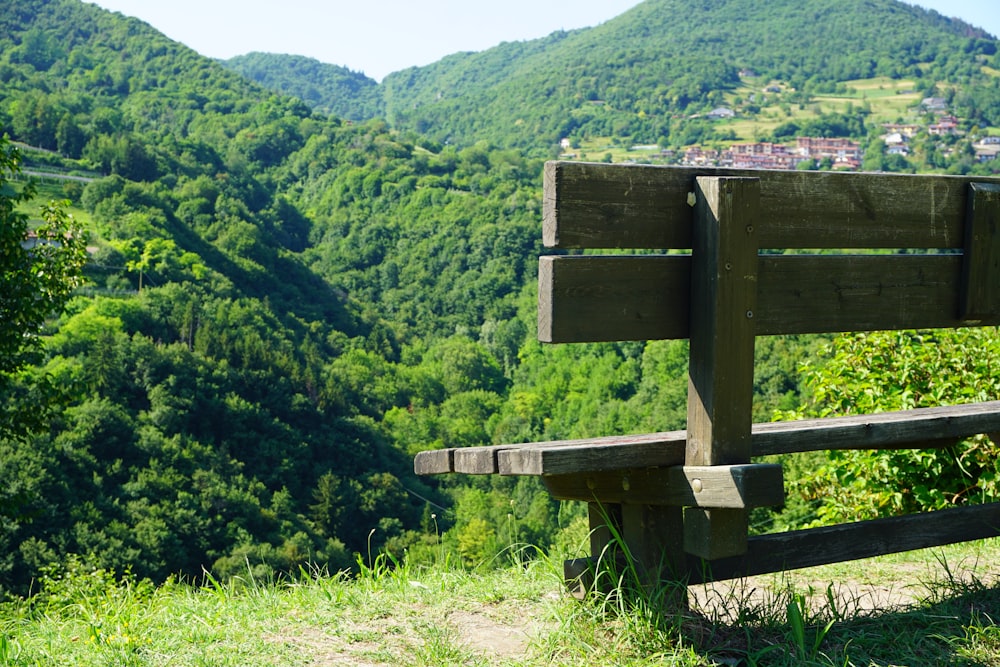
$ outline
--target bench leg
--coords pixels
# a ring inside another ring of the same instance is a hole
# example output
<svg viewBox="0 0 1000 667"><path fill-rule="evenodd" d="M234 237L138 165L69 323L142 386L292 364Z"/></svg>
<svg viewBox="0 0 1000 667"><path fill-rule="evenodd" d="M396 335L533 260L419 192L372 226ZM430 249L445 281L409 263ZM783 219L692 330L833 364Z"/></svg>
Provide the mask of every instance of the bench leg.
<svg viewBox="0 0 1000 667"><path fill-rule="evenodd" d="M635 568L636 584L670 607L687 607L687 557L684 550L682 509L678 507L638 505L623 505L623 536Z"/></svg>
<svg viewBox="0 0 1000 667"><path fill-rule="evenodd" d="M565 562L566 580L577 595L596 588L607 593L618 588L640 590L656 594L657 600L673 608L686 607L687 558L683 546L683 525L681 508L626 504L608 504L590 503L588 507L591 531L591 558Z"/></svg>

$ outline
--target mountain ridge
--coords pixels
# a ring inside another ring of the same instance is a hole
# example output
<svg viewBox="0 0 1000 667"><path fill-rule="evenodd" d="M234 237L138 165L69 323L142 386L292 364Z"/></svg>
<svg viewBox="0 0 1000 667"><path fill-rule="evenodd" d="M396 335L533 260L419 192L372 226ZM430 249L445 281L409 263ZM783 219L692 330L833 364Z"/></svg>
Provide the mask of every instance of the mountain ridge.
<svg viewBox="0 0 1000 667"><path fill-rule="evenodd" d="M655 142L679 129L669 116L707 110L721 103L721 94L740 85L738 71L750 68L765 78L784 81L793 89L807 93L823 85L878 76L950 79L960 67L960 76L972 80L983 78L971 68L974 53L995 55L997 42L987 33L964 22L896 0L847 0L833 4L819 0L780 0L764 5L746 0L648 0L595 27L556 32L535 40L502 43L484 51L452 54L430 65L404 69L387 75L377 87L381 111L393 127L465 145L484 139L506 146L552 145L574 132L630 135L641 143ZM606 104L605 113L596 113L586 105L598 102ZM953 54L966 53L966 63ZM938 62L947 53L947 63Z"/></svg>

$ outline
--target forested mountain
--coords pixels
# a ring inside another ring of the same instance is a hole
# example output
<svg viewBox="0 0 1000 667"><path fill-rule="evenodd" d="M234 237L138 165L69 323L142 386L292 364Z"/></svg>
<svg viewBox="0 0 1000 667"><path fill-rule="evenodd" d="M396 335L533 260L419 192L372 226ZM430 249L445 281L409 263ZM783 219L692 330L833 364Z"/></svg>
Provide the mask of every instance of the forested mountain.
<svg viewBox="0 0 1000 667"><path fill-rule="evenodd" d="M498 546L518 542L548 547L568 525L585 532L583 512L573 506L558 510L534 481L503 478L418 480L411 474L411 455L419 449L679 428L684 422L686 348L683 341L544 347L533 340L535 267L540 248L541 165L562 136L680 141L695 113L713 105L739 82L742 67L816 91L847 76L906 75L929 89L950 84L950 101L986 127L997 112L996 44L964 26L891 0L751 3L744 0L650 0L604 26L447 58L434 65L393 74L376 89L360 76L299 61L299 76L282 70L289 57L253 56L245 61L267 85L297 85L295 98L276 93L162 36L148 25L76 0L0 0L0 131L22 147L25 169L46 175L42 194L70 200L70 211L90 230L87 283L44 331L44 351L21 372L0 374L0 420L31 414L31 424L0 440L0 590L25 591L39 569L77 553L94 565L161 579L173 573L229 575L249 566L295 572L303 562L338 568L381 548L416 559L442 548L471 564L494 556ZM798 363L815 338L760 341L756 416L800 406ZM347 122L384 111L386 118ZM851 126L866 128L861 112Z"/></svg>
<svg viewBox="0 0 1000 667"><path fill-rule="evenodd" d="M269 89L301 99L316 111L354 121L366 120L385 115L377 82L360 73L338 66L326 64L312 58L293 55L283 55L254 52L229 59L222 62L224 66Z"/></svg>
<svg viewBox="0 0 1000 667"><path fill-rule="evenodd" d="M982 70L984 64L998 65L995 39L969 25L896 0L777 0L763 4L754 0L649 0L596 28L553 34L541 40L504 44L480 53L456 54L431 65L390 74L382 83L386 114L394 127L412 129L440 140L464 143L485 138L502 145L522 146L551 145L568 136L626 136L638 143L682 144L687 115L706 112L724 101L723 93L739 86L741 70L751 70L765 81L782 81L803 97L844 81L879 76L917 79L929 88L937 81L973 85L981 90L963 106L984 125L1000 125L1000 80Z"/></svg>
<svg viewBox="0 0 1000 667"><path fill-rule="evenodd" d="M31 413L44 428L0 442L0 587L23 591L41 566L78 552L100 565L160 579L173 572L236 571L250 563L288 569L307 561L343 568L359 553L393 544L396 552L423 539L422 511L444 498L412 476L410 449L430 442L484 441L487 417L500 408L508 383L496 358L512 363L527 331L516 315L516 301L534 269L540 162L482 147L460 151L389 131L384 124L349 125L314 113L300 101L275 95L162 36L147 25L75 0L6 0L0 3L0 130L24 145L25 167L55 174L42 190L66 198L91 231L88 283L48 331L44 357L24 372L0 377L5 419ZM396 423L426 412L414 441L395 437L386 416L394 411ZM43 386L59 390L39 403Z"/></svg>

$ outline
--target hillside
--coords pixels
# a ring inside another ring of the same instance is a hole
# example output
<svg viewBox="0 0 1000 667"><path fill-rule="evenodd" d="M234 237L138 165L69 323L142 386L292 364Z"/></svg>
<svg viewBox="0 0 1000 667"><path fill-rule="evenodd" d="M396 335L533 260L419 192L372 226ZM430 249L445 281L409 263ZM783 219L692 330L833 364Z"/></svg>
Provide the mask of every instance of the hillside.
<svg viewBox="0 0 1000 667"><path fill-rule="evenodd" d="M563 545L586 534L586 511L575 505L556 506L535 479L416 479L410 456L419 449L667 430L684 426L686 348L683 341L544 347L534 341L542 163L563 136L578 142L715 141L717 126L694 116L724 101L750 114L749 87L780 78L791 134L845 127L860 136L874 129L863 104L846 99L880 78L837 91L847 76L911 77L919 95L936 91L961 117L963 133L996 124L996 44L962 26L888 0L822 4L838 27L826 52L805 41L756 39L760 34L816 34L820 3L779 2L754 10L756 33L744 26L748 2L651 0L599 28L551 35L394 74L381 86L387 118L358 122L314 110L301 99L274 92L166 38L147 25L75 0L0 0L0 131L23 147L25 169L45 175L44 194L64 199L90 230L87 284L43 330L44 353L21 374L0 376L0 417L11 423L28 414L39 427L0 444L0 592L25 593L45 568L77 554L89 565L161 581L173 574L231 576L251 568L255 574L297 573L299 566L357 567L357 555L386 551L417 564L446 553L453 562L475 566L516 544ZM796 370L824 341L805 337L758 343L756 417L800 408L807 394ZM972 162L967 137L952 136L920 150L920 167L954 171L993 168ZM801 95L841 95L843 110L819 115ZM872 17L913 20L887 39L875 40ZM371 84L340 71L335 90L369 95ZM259 59L265 72L288 57ZM796 521L815 518L805 500ZM327 69L303 62L304 71L326 76ZM754 528L767 529L775 517L760 516ZM741 39L719 39L722 28Z"/></svg>
<svg viewBox="0 0 1000 667"><path fill-rule="evenodd" d="M765 88L781 89L781 99L769 101L787 106L813 106L820 96L839 92L849 81L881 79L910 83L922 96L947 95L955 101L955 112L979 127L1000 126L996 39L963 22L895 0L867 0L754 3L750 0L648 0L620 16L592 29L554 33L543 39L502 44L482 52L454 54L428 66L411 68L388 75L378 89L367 86L354 95L334 81L345 74L336 68L317 69L289 56L247 56L258 66L242 70L264 84L308 101L327 88L338 103L309 103L354 119L383 113L393 127L464 146L484 139L502 146L550 149L565 137L580 141L615 138L623 144L658 144L672 148L727 139L732 128L715 129L696 118L721 105L734 105L743 119L756 119L767 105Z"/></svg>
<svg viewBox="0 0 1000 667"><path fill-rule="evenodd" d="M268 89L299 98L315 110L322 113L354 121L361 121L383 116L383 105L378 89L378 83L362 74L338 66L325 64L314 59L301 56L270 54L256 52L232 58L221 63L227 68L236 72Z"/></svg>
<svg viewBox="0 0 1000 667"><path fill-rule="evenodd" d="M650 0L597 27L519 44L505 44L482 53L456 55L424 68L391 74L383 82L387 116L396 127L415 129L436 138L462 142L485 138L503 145L551 145L568 136L627 136L635 143L678 144L691 114L706 112L722 103L724 94L739 87L741 70L752 70L765 81L780 81L806 97L839 82L881 76L915 79L924 90L940 81L985 86L991 91L988 105L977 105L985 125L1000 125L1000 105L996 78L982 73L983 58L996 58L996 41L967 25L895 0L847 0L843 2L781 0L763 5L752 0Z"/></svg>
<svg viewBox="0 0 1000 667"><path fill-rule="evenodd" d="M0 443L0 590L24 592L41 567L78 552L94 564L160 580L172 573L228 575L251 562L286 572L307 561L335 568L351 566L354 552L419 545L426 531L423 509L448 499L412 474L410 450L418 442L483 442L485 417L502 405L508 382L496 358L512 360L528 331L513 315L533 269L540 163L486 149L453 150L373 123L353 126L315 114L300 101L276 95L159 34L148 25L75 0L0 1L0 132L25 145L25 168L72 178L45 185L90 224L88 284L46 332L46 356L24 374L0 378L5 420L30 413L45 429ZM406 438L389 429L388 414L401 426L417 407L431 417Z"/></svg>

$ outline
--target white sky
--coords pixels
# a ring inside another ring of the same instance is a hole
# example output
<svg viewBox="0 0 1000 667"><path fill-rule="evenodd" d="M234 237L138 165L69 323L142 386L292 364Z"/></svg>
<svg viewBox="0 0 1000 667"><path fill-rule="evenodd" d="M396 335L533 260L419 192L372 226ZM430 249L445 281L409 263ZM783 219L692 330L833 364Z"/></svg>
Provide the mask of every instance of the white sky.
<svg viewBox="0 0 1000 667"><path fill-rule="evenodd" d="M500 3L483 0L230 0L94 0L101 7L140 18L170 37L209 57L228 58L254 51L303 55L331 64L344 66L379 80L389 73L412 66L426 65L458 51L482 51L503 42L540 38L556 30L592 26L608 20L639 4L639 0L506 0ZM1000 0L910 0L914 4L933 9L946 16L957 16L1000 37Z"/></svg>

